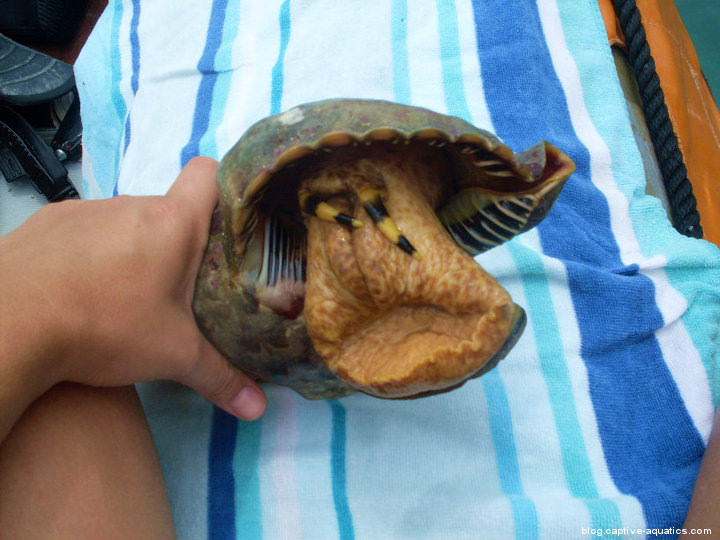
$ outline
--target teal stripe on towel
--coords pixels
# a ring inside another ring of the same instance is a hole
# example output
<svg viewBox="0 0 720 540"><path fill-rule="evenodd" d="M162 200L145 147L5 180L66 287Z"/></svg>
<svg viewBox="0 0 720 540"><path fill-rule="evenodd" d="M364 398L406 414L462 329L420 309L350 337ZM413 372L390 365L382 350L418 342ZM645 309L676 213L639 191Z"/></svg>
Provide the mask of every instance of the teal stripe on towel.
<svg viewBox="0 0 720 540"><path fill-rule="evenodd" d="M355 536L352 516L348 502L347 491L346 446L346 409L337 399L329 402L332 414L331 457L331 467L332 489L340 540L353 540Z"/></svg>
<svg viewBox="0 0 720 540"><path fill-rule="evenodd" d="M391 30L392 52L393 86L393 90L394 100L399 103L407 104L411 103L410 83L408 66L407 29L407 0L393 0L391 10Z"/></svg>
<svg viewBox="0 0 720 540"><path fill-rule="evenodd" d="M518 461L517 449L514 438L510 408L505 388L497 367L481 377L486 396L489 422L496 457L500 486L503 492L507 496L511 506L515 532L515 538L530 539L538 538L539 526L537 512L534 504L526 495L523 488Z"/></svg>
<svg viewBox="0 0 720 540"><path fill-rule="evenodd" d="M470 121L471 117L466 98L463 78L458 29L457 12L454 0L437 0L437 6L439 25L439 43L444 92L448 114Z"/></svg>
<svg viewBox="0 0 720 540"><path fill-rule="evenodd" d="M240 422L238 426L235 450L233 460L233 470L235 475L236 540L262 540L263 536L262 513L258 464L262 431L262 419L251 422Z"/></svg>
<svg viewBox="0 0 720 540"><path fill-rule="evenodd" d="M122 72L121 59L119 54L112 56L111 67L111 80L112 102L119 121L123 126L127 117L127 107L121 91L120 85L122 78ZM118 50L119 46L119 36L121 23L123 15L123 3L118 1L114 3L111 39L111 50ZM114 161L112 178L115 183L119 173L120 150L114 154ZM109 195L103 191L103 195ZM97 180L101 182L102 178Z"/></svg>
<svg viewBox="0 0 720 540"><path fill-rule="evenodd" d="M140 49L138 29L140 14L140 5L139 0L132 0L132 7L129 35L130 53L132 70L130 83L133 96L137 93L138 87L140 63ZM125 117L124 138L122 151L123 156L129 146L131 129L130 113L126 111ZM112 195L117 197L118 193L118 178L116 175Z"/></svg>
<svg viewBox="0 0 720 540"><path fill-rule="evenodd" d="M111 67L111 80L112 102L117 113L118 118L124 121L127 112L127 108L120 89L120 83L122 79L122 75L121 56L118 54L112 56ZM115 51L119 50L120 28L123 16L123 3L120 1L116 1L113 6L112 15L112 26L110 44L110 48Z"/></svg>
<svg viewBox="0 0 720 540"><path fill-rule="evenodd" d="M542 323L532 325L536 342L540 368L545 382L559 442L566 483L572 496L583 500L589 511L593 528L599 528L608 523L622 523L618 507L612 500L600 498L585 444L575 403L572 383L566 361L558 362L558 358L564 356L564 349L559 329L559 323L552 303L546 300L552 297L545 268L540 258L534 251L520 247L511 242L506 244L522 278L528 313Z"/></svg>
<svg viewBox="0 0 720 540"><path fill-rule="evenodd" d="M272 70L271 96L271 114L276 114L282 111L282 103L284 80L284 73L283 68L285 55L290 37L290 29L291 25L290 16L290 0L284 0L281 6L279 15L280 37L280 47L277 61Z"/></svg>

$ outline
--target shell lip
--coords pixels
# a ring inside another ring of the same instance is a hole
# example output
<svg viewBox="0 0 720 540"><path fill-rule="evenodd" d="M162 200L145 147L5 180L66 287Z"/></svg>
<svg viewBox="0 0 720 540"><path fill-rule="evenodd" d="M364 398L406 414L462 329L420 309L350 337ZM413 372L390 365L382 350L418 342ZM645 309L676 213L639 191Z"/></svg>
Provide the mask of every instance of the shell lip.
<svg viewBox="0 0 720 540"><path fill-rule="evenodd" d="M546 163L538 180L542 182L551 182L549 181L560 182L566 180L570 175L574 173L576 169L576 165L572 159L556 147L547 141L540 143L545 145Z"/></svg>

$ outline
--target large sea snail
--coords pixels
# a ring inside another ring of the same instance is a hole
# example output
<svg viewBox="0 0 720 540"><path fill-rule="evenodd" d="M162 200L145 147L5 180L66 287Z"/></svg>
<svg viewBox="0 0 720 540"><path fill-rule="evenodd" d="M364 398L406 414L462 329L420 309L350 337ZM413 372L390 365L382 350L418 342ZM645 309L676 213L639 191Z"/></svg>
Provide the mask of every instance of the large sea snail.
<svg viewBox="0 0 720 540"><path fill-rule="evenodd" d="M261 379L289 386L309 398L332 398L358 391L384 398L416 397L448 390L492 368L514 345L525 326L525 313L472 257L538 224L547 214L575 165L566 155L546 141L516 155L493 135L457 118L414 107L373 100L338 99L305 104L254 124L222 160L218 174L220 201L215 214L206 255L199 274L193 307L198 323L208 337L236 366Z"/></svg>

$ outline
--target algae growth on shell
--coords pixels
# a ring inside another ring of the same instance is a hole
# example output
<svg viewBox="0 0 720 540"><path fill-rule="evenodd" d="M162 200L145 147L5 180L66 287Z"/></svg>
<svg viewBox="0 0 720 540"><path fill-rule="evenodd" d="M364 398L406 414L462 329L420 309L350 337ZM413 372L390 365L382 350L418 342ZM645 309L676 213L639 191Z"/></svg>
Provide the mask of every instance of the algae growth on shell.
<svg viewBox="0 0 720 540"><path fill-rule="evenodd" d="M308 398L334 398L358 391L384 398L410 398L446 391L492 368L515 344L525 325L525 312L472 257L533 227L546 216L575 166L566 155L545 141L517 155L493 135L462 120L423 109L381 101L337 99L306 104L265 119L252 126L222 160L218 174L219 204L213 219L207 251L198 278L193 308L202 331L235 365L260 379L290 386Z"/></svg>

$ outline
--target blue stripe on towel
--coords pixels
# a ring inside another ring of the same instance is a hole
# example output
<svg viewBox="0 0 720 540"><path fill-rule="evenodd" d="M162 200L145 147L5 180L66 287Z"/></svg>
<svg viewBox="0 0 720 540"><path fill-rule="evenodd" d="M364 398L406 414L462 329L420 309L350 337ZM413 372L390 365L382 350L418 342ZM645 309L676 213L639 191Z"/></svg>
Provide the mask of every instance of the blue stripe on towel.
<svg viewBox="0 0 720 540"><path fill-rule="evenodd" d="M276 62L272 69L271 96L271 114L276 114L281 112L284 81L284 75L283 68L285 55L290 37L290 0L284 0L279 13L280 39L280 45L278 57Z"/></svg>
<svg viewBox="0 0 720 540"><path fill-rule="evenodd" d="M352 516L349 506L347 492L346 447L346 409L338 400L329 400L332 416L331 451L331 467L332 489L340 540L351 540L355 538Z"/></svg>
<svg viewBox="0 0 720 540"><path fill-rule="evenodd" d="M648 528L661 527L668 523L681 523L687 500L689 476L682 469L696 466L684 462L688 447L702 444L688 417L674 382L666 368L654 332L663 322L655 302L653 282L641 274L621 275L613 271L624 266L610 223L607 201L589 180L590 156L575 134L563 93L557 78L551 77L553 66L548 50L535 47L523 47L523 34L542 33L536 6L505 1L501 9L488 0L475 1L478 47L488 103L497 133L512 147L523 148L540 139L547 138L568 152L578 164L578 170L565 189L554 210L539 227L542 244L547 254L565 261L582 341L582 355L587 367L591 395L609 470L619 490L637 497L643 506ZM480 31L481 23L497 29L491 34ZM525 119L523 130L514 130L521 118ZM606 526L621 526L617 522Z"/></svg>
<svg viewBox="0 0 720 540"><path fill-rule="evenodd" d="M235 540L235 482L232 464L232 460L236 444L238 419L214 406L208 454L208 520L207 527L209 540Z"/></svg>
<svg viewBox="0 0 720 540"><path fill-rule="evenodd" d="M202 75L197 93L191 133L190 138L181 151L180 164L182 168L194 157L199 155L201 139L207 131L211 114L213 93L218 74L215 68L215 58L222 41L222 32L224 23L227 0L213 0L204 50L198 62L197 69Z"/></svg>
<svg viewBox="0 0 720 540"><path fill-rule="evenodd" d="M222 45L216 51L214 61L214 70L217 74L213 89L213 94L206 132L201 136L198 148L198 154L216 159L220 159L217 143L217 128L220 124L226 112L226 106L233 76L233 49L232 45L236 40L240 24L240 11L242 3L240 0L233 0L226 8L223 25L222 36Z"/></svg>
<svg viewBox="0 0 720 540"><path fill-rule="evenodd" d="M132 16L130 26L129 39L130 43L132 72L131 77L131 89L134 96L137 93L138 87L140 63L140 47L138 29L140 14L140 0L132 0ZM127 148L130 140L130 117L128 115L125 133L124 152Z"/></svg>

